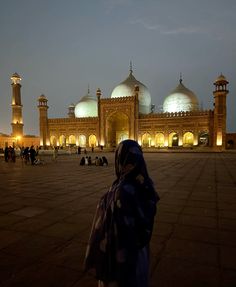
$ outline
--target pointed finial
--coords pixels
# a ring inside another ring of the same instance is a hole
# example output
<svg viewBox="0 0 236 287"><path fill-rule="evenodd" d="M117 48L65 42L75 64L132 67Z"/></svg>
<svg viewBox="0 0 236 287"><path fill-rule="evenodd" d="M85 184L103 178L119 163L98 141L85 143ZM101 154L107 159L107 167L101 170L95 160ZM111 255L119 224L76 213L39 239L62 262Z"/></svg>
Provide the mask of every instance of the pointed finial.
<svg viewBox="0 0 236 287"><path fill-rule="evenodd" d="M88 94L90 94L90 87L88 83Z"/></svg>
<svg viewBox="0 0 236 287"><path fill-rule="evenodd" d="M132 65L132 61L130 61L130 71L131 75L133 72Z"/></svg>
<svg viewBox="0 0 236 287"><path fill-rule="evenodd" d="M181 84L183 80L182 79L182 73L180 71L180 81L179 79L180 84Z"/></svg>

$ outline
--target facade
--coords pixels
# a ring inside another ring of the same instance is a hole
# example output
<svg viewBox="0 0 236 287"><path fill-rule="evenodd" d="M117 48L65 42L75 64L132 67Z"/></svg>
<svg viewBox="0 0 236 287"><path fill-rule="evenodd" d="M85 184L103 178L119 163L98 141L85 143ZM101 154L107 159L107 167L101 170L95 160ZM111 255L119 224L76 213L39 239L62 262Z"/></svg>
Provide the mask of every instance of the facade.
<svg viewBox="0 0 236 287"><path fill-rule="evenodd" d="M103 97L99 88L94 96L91 95L89 89L87 94L75 105L69 105L68 118L48 118L48 101L44 95L41 95L38 100L40 135L40 146L57 146L64 147L69 146L92 147L101 146L107 148L113 148L121 141L128 138L136 140L144 148L152 148L207 147L218 150L235 147L235 134L227 135L226 130L226 99L228 92L227 88L228 82L224 76L220 75L214 83L215 89L213 92L214 104L214 110L205 110L199 109L198 99L195 94L184 86L181 78L178 85L165 100L163 106L163 112L159 113L154 113L151 101L151 96L146 86L137 80L133 74L132 68L130 68L129 76L114 89L109 98Z"/></svg>

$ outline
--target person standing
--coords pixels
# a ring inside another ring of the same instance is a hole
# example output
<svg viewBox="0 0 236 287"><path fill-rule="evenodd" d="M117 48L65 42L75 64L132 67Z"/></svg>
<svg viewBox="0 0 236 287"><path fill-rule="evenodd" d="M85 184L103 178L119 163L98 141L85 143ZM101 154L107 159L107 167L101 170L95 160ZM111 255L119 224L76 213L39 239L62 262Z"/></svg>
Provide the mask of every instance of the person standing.
<svg viewBox="0 0 236 287"><path fill-rule="evenodd" d="M136 141L130 140L125 140L118 145L115 154L115 166L116 178L109 190L99 201L93 223L89 240L85 257L85 272L94 268L98 282L98 286L109 287L113 286L118 287L148 287L149 261L149 248L156 211L156 207L159 197L148 174L145 162L141 148Z"/></svg>
<svg viewBox="0 0 236 287"><path fill-rule="evenodd" d="M29 151L30 158L31 164L32 165L34 165L34 163L36 159L36 152L33 145L32 145Z"/></svg>

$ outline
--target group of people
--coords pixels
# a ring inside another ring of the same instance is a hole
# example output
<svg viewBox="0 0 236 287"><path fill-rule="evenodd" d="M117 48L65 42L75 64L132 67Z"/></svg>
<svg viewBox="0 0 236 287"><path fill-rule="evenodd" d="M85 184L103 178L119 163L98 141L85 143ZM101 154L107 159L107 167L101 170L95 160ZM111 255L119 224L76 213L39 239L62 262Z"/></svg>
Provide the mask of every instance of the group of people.
<svg viewBox="0 0 236 287"><path fill-rule="evenodd" d="M36 160L36 157L38 153L39 152L35 150L33 144L30 148L28 147L24 148L24 147L21 148L21 152L20 155L25 164L29 164L27 163L31 162L31 165L34 165Z"/></svg>
<svg viewBox="0 0 236 287"><path fill-rule="evenodd" d="M80 165L82 166L85 165L89 165L104 166L108 166L108 161L106 157L105 156L99 157L97 156L92 160L91 156L85 156L87 157L82 157L80 161Z"/></svg>

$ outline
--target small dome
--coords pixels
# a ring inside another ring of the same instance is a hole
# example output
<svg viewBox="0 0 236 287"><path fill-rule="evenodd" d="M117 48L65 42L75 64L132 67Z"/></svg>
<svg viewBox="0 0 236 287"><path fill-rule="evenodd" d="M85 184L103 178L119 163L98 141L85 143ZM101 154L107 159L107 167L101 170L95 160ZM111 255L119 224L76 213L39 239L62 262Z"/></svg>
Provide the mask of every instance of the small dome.
<svg viewBox="0 0 236 287"><path fill-rule="evenodd" d="M126 80L125 80L113 89L111 96L111 98L115 98L124 97L134 96L134 92L135 86L139 86L139 98L138 96L139 104L139 112L143 114L147 114L151 112L151 96L146 86L140 82L133 76L132 69L130 69L130 73Z"/></svg>
<svg viewBox="0 0 236 287"><path fill-rule="evenodd" d="M38 99L38 101L47 101L47 97L46 99L45 95L42 94Z"/></svg>
<svg viewBox="0 0 236 287"><path fill-rule="evenodd" d="M185 87L182 83L182 79L180 79L180 83L179 84L164 101L163 106L163 111L166 112L171 112L190 111L194 111L199 109L199 105L198 100L195 94L190 90Z"/></svg>
<svg viewBox="0 0 236 287"><path fill-rule="evenodd" d="M96 98L89 94L91 93L90 92L88 88L88 93L83 97L80 100L76 105L75 108L75 117L79 118L90 117L97 117L98 115L97 98Z"/></svg>
<svg viewBox="0 0 236 287"><path fill-rule="evenodd" d="M221 75L215 80L214 84L220 84L225 83L223 84L228 84L228 82L223 74L219 74Z"/></svg>

